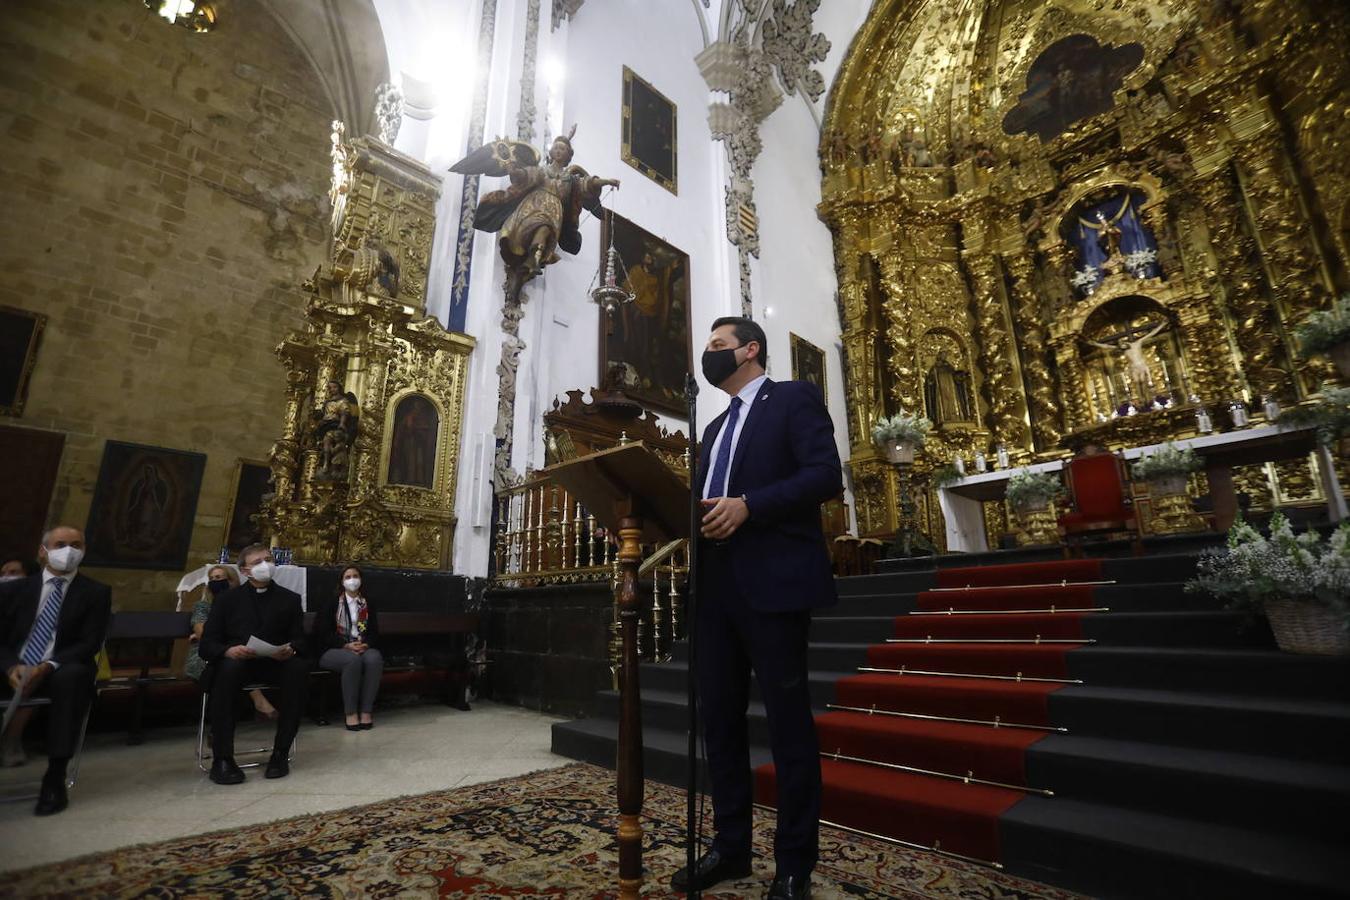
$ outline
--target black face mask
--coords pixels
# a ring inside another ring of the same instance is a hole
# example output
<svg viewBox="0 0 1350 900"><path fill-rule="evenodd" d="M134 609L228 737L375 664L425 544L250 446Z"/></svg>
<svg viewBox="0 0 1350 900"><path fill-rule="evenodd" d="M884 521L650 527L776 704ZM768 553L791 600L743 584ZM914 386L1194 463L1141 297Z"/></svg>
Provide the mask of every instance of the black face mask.
<svg viewBox="0 0 1350 900"><path fill-rule="evenodd" d="M701 360L702 371L708 382L715 387L727 380L743 363L738 363L735 358L735 351L741 348L729 348L720 350L704 350Z"/></svg>
<svg viewBox="0 0 1350 900"><path fill-rule="evenodd" d="M213 580L208 582L208 588L213 595L217 596L226 591L230 588L230 583L226 580Z"/></svg>

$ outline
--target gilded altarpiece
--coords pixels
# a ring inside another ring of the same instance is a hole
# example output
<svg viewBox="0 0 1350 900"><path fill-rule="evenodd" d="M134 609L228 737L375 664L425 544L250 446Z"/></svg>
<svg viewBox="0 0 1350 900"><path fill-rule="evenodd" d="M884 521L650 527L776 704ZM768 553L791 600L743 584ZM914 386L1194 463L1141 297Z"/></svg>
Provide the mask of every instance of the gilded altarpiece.
<svg viewBox="0 0 1350 900"><path fill-rule="evenodd" d="M275 494L266 507L275 545L292 547L298 562L319 564L352 561L407 568L449 569L456 522L454 511L468 357L475 344L471 337L446 330L425 312L426 280L440 179L420 163L369 137L346 141L336 124L333 145L333 240L330 258L304 286L310 295L304 328L289 334L277 351L288 371L288 399L281 437L273 446L271 464Z"/></svg>
<svg viewBox="0 0 1350 900"><path fill-rule="evenodd" d="M1300 361L1292 332L1302 318L1350 286L1350 57L1328 49L1350 47L1350 13L1344 5L1307 2L1172 0L1133 3L988 0L962 5L885 0L874 5L832 90L822 137L822 217L832 229L839 283L852 470L860 535L884 535L896 531L896 473L873 449L869 432L877 417L903 409L925 412L936 423L915 466L920 478L961 455L968 465L978 451L993 461L1001 444L1013 464L1063 456L1067 448L1090 439L1116 449L1196 434L1196 401L1225 429L1229 403L1243 400L1257 421L1268 396L1287 408L1311 399L1335 373L1319 362ZM1306 464L1295 460L1236 474L1257 506L1315 500L1317 482ZM918 502L918 526L941 540L932 487ZM995 540L1006 511L986 509Z"/></svg>

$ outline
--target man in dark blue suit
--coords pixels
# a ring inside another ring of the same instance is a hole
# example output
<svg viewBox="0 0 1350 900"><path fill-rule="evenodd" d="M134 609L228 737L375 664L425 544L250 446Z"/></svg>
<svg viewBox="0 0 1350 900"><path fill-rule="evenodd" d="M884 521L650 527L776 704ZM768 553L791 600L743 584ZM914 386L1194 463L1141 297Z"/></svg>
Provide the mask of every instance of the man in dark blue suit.
<svg viewBox="0 0 1350 900"><path fill-rule="evenodd" d="M694 878L683 868L672 879L672 888L685 891L693 881L702 889L724 880L750 875L753 788L746 717L751 669L755 673L767 713L779 805L775 847L776 873L768 897L797 899L809 896L810 875L816 863L821 786L819 753L809 694L806 644L812 609L838 601L820 522L820 505L841 493L842 473L831 421L818 388L805 382L769 380L765 373L767 350L763 328L745 317L716 319L701 363L706 380L732 397L729 410L712 421L704 432L696 485L701 486L705 514L702 520L695 633L698 644L697 684L713 792L715 837L711 849L698 860Z"/></svg>

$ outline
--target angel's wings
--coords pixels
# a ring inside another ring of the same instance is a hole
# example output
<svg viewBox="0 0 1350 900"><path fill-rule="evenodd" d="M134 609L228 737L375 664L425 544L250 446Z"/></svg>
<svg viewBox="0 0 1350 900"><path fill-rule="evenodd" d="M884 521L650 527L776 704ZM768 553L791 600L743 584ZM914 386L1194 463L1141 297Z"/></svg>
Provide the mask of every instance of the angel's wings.
<svg viewBox="0 0 1350 900"><path fill-rule="evenodd" d="M452 166L449 171L459 174L497 176L507 175L511 170L536 165L540 162L540 153L527 143L503 139L498 139L486 143Z"/></svg>

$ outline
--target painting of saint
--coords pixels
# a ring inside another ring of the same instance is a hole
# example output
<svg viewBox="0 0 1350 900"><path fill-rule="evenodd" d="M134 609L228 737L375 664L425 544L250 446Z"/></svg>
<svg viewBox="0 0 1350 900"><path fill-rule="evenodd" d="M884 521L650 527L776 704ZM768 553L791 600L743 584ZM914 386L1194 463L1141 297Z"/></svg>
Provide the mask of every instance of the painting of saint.
<svg viewBox="0 0 1350 900"><path fill-rule="evenodd" d="M611 315L601 315L599 383L620 387L627 396L654 410L677 416L685 415L684 387L692 356L689 316L689 258L685 253L620 216L612 214L603 221L602 246L608 246L612 230L614 246L627 273L626 285L636 297L632 303L624 304Z"/></svg>
<svg viewBox="0 0 1350 900"><path fill-rule="evenodd" d="M86 529L88 548L86 559L88 565L176 571L185 567L205 459L205 454L107 441Z"/></svg>
<svg viewBox="0 0 1350 900"><path fill-rule="evenodd" d="M805 381L814 385L821 391L822 399L826 399L825 362L825 354L821 348L790 332L789 336L790 340L793 379Z"/></svg>
<svg viewBox="0 0 1350 900"><path fill-rule="evenodd" d="M436 455L439 434L440 416L434 404L427 397L417 394L410 394L398 402L392 419L393 428L388 461L387 484L409 486L430 489L434 487Z"/></svg>
<svg viewBox="0 0 1350 900"><path fill-rule="evenodd" d="M1035 134L1043 143L1051 141L1077 122L1109 111L1114 105L1114 93L1119 90L1126 76L1142 63L1145 51L1140 43L1128 43L1118 47L1103 46L1091 35L1074 34L1057 41L1040 54L1028 70L1025 90L1002 121L1005 134Z"/></svg>
<svg viewBox="0 0 1350 900"><path fill-rule="evenodd" d="M270 490L271 468L265 463L240 460L236 471L233 496L226 517L226 529L223 543L233 553L252 543L260 542L263 538L263 528L254 518L261 510L265 496Z"/></svg>
<svg viewBox="0 0 1350 900"><path fill-rule="evenodd" d="M623 108L621 157L627 163L672 192L677 194L677 171L676 108L674 104L647 82L625 67L623 74Z"/></svg>

